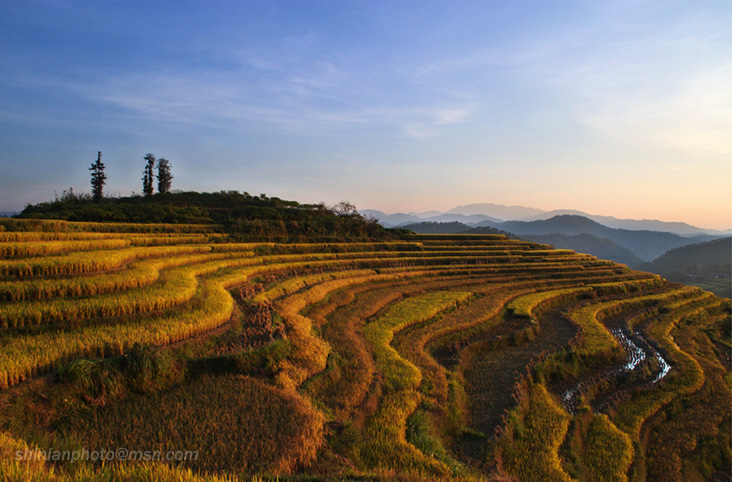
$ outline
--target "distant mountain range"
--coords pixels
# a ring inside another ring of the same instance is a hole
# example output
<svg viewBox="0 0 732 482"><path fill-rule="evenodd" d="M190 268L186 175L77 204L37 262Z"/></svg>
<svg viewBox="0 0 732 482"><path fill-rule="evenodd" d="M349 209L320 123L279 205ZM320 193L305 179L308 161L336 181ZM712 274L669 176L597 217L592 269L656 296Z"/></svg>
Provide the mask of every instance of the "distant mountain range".
<svg viewBox="0 0 732 482"><path fill-rule="evenodd" d="M593 215L574 210L545 211L534 208L486 203L481 203L455 207L446 212L431 211L420 213L404 213L388 214L373 210L366 210L361 213L375 218L386 227L399 227L422 233L474 233L500 231L507 232L524 239L551 245L557 248L570 249L625 264L633 268L640 268L672 249L718 239L732 234L732 230L722 231L704 229L681 222L666 222L655 220L635 220Z"/></svg>
<svg viewBox="0 0 732 482"><path fill-rule="evenodd" d="M633 268L658 274L669 280L697 286L725 297L732 297L732 237L709 235L682 236L675 233L646 230L633 230L612 228L582 216L564 214L544 220L530 221L515 221L492 223L484 221L477 228L457 221L443 222L423 221L399 227L423 234L503 234L564 249L568 249L621 263Z"/></svg>
<svg viewBox="0 0 732 482"><path fill-rule="evenodd" d="M425 221L401 226L400 229L406 229L415 233L422 234L456 234L460 233L479 234L500 234L510 236L514 235L488 226L473 228L463 223L455 221L453 222L439 222Z"/></svg>
<svg viewBox="0 0 732 482"><path fill-rule="evenodd" d="M462 206L458 206L446 212L449 214L475 215L484 215L503 220L521 220L528 219L543 215L546 211L534 208L519 206L507 206L498 204L486 203L479 203Z"/></svg>
<svg viewBox="0 0 732 482"><path fill-rule="evenodd" d="M536 221L547 220L559 215L570 215L581 216L611 228L631 230L657 231L686 236L704 234L717 236L732 234L732 229L725 231L721 231L698 228L682 222L666 222L655 220L640 220L620 219L609 216L598 216L574 210L562 210L546 211L534 208L519 206L510 206L488 203L480 203L456 207L446 212L432 211L417 213L404 213L388 214L375 210L362 210L362 214L376 218L384 227L399 227L406 224L425 222L460 222L471 227L492 226L496 223L511 221Z"/></svg>
<svg viewBox="0 0 732 482"><path fill-rule="evenodd" d="M422 233L478 233L480 228L489 228L513 234L524 239L591 254L604 259L610 259L634 267L657 258L671 249L686 245L713 240L719 236L703 234L692 236L681 236L674 233L645 230L633 230L610 228L585 217L574 215L559 215L546 220L495 222L483 221L475 227L459 222L443 223L428 221L404 225L399 227Z"/></svg>
<svg viewBox="0 0 732 482"><path fill-rule="evenodd" d="M456 213L437 213L433 212L425 213L406 213L386 214L380 211L372 210L364 210L359 211L362 215L369 216L376 218L383 226L388 228L401 227L408 224L414 224L423 222L442 223L448 223L457 222L462 223L470 227L476 227L483 222L502 222L502 219L480 214L472 215L467 215Z"/></svg>
<svg viewBox="0 0 732 482"><path fill-rule="evenodd" d="M670 232L612 228L583 216L563 214L547 219L531 221L515 221L497 222L484 220L472 226L461 222L438 223L433 221L423 221L399 227L422 233L478 233L486 229L507 232L524 239L593 255L602 259L608 259L637 268L661 256L669 250L692 244L706 242L720 238L720 235L704 234L688 235L684 236Z"/></svg>
<svg viewBox="0 0 732 482"><path fill-rule="evenodd" d="M530 239L534 235L564 235L564 238L555 237L555 242L571 236L584 235L589 235L599 239L609 240L632 253L643 261L651 261L671 249L690 244L713 240L718 236L706 234L700 234L692 236L682 236L676 233L647 230L633 230L613 228L609 227L585 217L577 215L558 215L546 220L530 221L510 221L502 223L480 223Z"/></svg>
<svg viewBox="0 0 732 482"><path fill-rule="evenodd" d="M564 249L570 249L580 253L584 253L591 254L597 258L610 260L633 267L639 267L645 262L630 250L607 238L601 238L588 234L583 233L574 235L555 234L535 235L527 235L521 236L521 238L543 244L551 245L557 248Z"/></svg>

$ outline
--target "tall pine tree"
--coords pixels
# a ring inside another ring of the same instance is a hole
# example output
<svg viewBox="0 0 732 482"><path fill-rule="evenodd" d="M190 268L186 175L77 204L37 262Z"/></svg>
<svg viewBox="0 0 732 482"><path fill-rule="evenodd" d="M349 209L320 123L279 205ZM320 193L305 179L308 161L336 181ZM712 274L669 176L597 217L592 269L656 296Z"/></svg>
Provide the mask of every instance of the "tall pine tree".
<svg viewBox="0 0 732 482"><path fill-rule="evenodd" d="M98 156L96 162L92 164L89 170L92 171L91 177L92 195L93 200L97 202L104 198L103 189L107 178L104 172L105 166L101 161L101 151L98 151Z"/></svg>
<svg viewBox="0 0 732 482"><path fill-rule="evenodd" d="M153 194L154 186L154 177L155 179L154 171L156 160L155 156L151 153L149 153L144 157L146 164L143 171L143 175L142 179L143 183L143 194L148 196Z"/></svg>
<svg viewBox="0 0 732 482"><path fill-rule="evenodd" d="M160 194L169 193L172 183L173 175L172 177L170 163L166 158L160 158L158 161L158 171L157 175L158 183L158 190Z"/></svg>

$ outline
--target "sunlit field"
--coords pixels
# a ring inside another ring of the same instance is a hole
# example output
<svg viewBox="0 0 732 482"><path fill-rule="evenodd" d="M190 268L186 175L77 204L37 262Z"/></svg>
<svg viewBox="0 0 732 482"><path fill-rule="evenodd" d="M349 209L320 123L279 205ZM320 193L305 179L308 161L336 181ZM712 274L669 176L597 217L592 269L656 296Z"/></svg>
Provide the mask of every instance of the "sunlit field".
<svg viewBox="0 0 732 482"><path fill-rule="evenodd" d="M344 243L233 243L209 225L66 223L48 221L0 220L0 474L4 480L53 481L132 480L192 481L307 480L484 481L676 481L729 480L730 459L730 300L591 256L493 235L419 235L400 241Z"/></svg>

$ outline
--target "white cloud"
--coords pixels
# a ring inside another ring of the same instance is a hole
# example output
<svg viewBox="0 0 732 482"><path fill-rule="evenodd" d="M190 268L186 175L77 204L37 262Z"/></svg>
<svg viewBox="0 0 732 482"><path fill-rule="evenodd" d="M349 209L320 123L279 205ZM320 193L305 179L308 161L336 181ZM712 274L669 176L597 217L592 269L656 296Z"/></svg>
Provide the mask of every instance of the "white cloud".
<svg viewBox="0 0 732 482"><path fill-rule="evenodd" d="M409 137L426 138L435 136L440 133L440 127L458 124L466 122L472 114L474 108L470 107L459 107L461 108L443 109L427 109L419 112L415 119L408 121L404 127L404 131Z"/></svg>
<svg viewBox="0 0 732 482"><path fill-rule="evenodd" d="M461 108L457 109L452 109L444 110L440 111L435 114L435 119L432 124L439 125L454 124L463 122L469 117L471 110L467 108Z"/></svg>

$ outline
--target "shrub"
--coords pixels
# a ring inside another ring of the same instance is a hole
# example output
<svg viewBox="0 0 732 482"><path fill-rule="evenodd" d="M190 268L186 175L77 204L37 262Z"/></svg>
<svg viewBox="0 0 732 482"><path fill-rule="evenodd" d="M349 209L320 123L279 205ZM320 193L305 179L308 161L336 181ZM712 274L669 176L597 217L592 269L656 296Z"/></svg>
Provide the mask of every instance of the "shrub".
<svg viewBox="0 0 732 482"><path fill-rule="evenodd" d="M86 402L96 405L104 405L107 401L118 397L123 390L123 383L118 369L110 360L98 358L94 359L80 359L58 366L57 374L59 381L70 383Z"/></svg>
<svg viewBox="0 0 732 482"><path fill-rule="evenodd" d="M153 392L171 384L182 380L184 371L181 364L176 362L169 351L146 344L135 343L124 355L122 366L127 378L128 382L133 390L141 392Z"/></svg>

